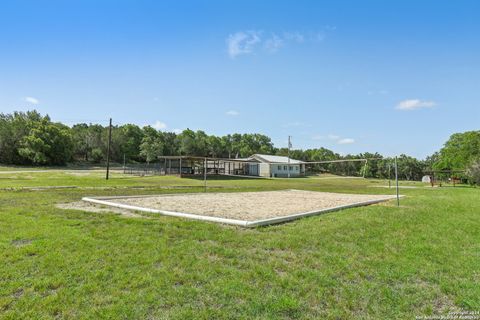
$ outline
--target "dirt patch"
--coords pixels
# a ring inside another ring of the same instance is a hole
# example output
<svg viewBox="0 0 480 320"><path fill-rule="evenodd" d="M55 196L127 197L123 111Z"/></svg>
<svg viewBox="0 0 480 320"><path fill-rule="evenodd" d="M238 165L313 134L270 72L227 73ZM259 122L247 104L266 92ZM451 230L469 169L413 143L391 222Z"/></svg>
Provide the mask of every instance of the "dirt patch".
<svg viewBox="0 0 480 320"><path fill-rule="evenodd" d="M11 245L13 245L15 247L22 247L27 245L31 243L32 241L32 239L16 239L11 241Z"/></svg>
<svg viewBox="0 0 480 320"><path fill-rule="evenodd" d="M194 214L251 221L285 216L307 212L318 211L335 207L385 199L394 199L393 195L372 195L346 194L293 190L283 191L249 192L230 193L178 194L138 197L130 197L111 199L111 202L161 210Z"/></svg>
<svg viewBox="0 0 480 320"><path fill-rule="evenodd" d="M101 206L102 205L97 205L83 201L76 201L78 202L66 203L61 203L56 205L57 208L63 209L74 210L78 210L97 213L116 213L126 217L133 218L148 218L148 217L135 213L131 211L118 208Z"/></svg>
<svg viewBox="0 0 480 320"><path fill-rule="evenodd" d="M85 171L68 171L64 173L75 176L88 176L92 173L91 172Z"/></svg>
<svg viewBox="0 0 480 320"><path fill-rule="evenodd" d="M429 186L399 186L399 189L433 189ZM396 187L393 183L392 186L384 185L386 186L380 185L370 186L368 187L377 188L386 188L390 189L395 190Z"/></svg>
<svg viewBox="0 0 480 320"><path fill-rule="evenodd" d="M21 288L17 290L12 294L13 299L14 298L19 298L24 294L24 290Z"/></svg>

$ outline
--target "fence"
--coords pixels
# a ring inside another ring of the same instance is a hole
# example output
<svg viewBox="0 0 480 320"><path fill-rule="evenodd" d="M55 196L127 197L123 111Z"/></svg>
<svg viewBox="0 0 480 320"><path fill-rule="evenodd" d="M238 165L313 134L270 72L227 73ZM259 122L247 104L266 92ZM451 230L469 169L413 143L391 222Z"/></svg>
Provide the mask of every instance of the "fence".
<svg viewBox="0 0 480 320"><path fill-rule="evenodd" d="M150 164L128 165L123 168L123 172L124 174L128 174L140 176L157 175L164 175L166 174L164 166L163 168L160 163L152 163Z"/></svg>

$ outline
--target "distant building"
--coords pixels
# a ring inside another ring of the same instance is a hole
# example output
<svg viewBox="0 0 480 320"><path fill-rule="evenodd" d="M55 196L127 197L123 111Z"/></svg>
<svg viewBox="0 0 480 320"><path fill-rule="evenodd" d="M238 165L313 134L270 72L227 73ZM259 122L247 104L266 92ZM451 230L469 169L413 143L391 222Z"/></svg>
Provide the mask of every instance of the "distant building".
<svg viewBox="0 0 480 320"><path fill-rule="evenodd" d="M431 183L432 180L430 175L424 175L422 178L422 182L427 183Z"/></svg>
<svg viewBox="0 0 480 320"><path fill-rule="evenodd" d="M260 154L255 154L247 158L239 159L235 159L235 161L245 162L244 174L249 176L270 177L288 177L289 172L291 177L296 177L305 175L305 163L299 160L297 160L283 156L268 155Z"/></svg>
<svg viewBox="0 0 480 320"><path fill-rule="evenodd" d="M212 175L246 176L257 177L289 177L297 177L305 175L305 162L283 156L268 155L260 154L255 154L247 158L226 159L222 158L213 158L194 156L158 156L159 162L155 168L151 168L148 172L143 168L137 171L141 174L157 174L186 176L207 174ZM130 173L135 174L133 170L129 169Z"/></svg>

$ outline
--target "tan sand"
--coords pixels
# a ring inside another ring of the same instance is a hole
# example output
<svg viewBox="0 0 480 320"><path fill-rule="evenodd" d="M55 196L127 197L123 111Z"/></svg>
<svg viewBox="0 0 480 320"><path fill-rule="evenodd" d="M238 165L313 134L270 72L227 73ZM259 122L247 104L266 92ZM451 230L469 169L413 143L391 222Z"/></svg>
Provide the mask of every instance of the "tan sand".
<svg viewBox="0 0 480 320"><path fill-rule="evenodd" d="M347 194L307 191L295 190L286 190L284 191L248 192L232 193L177 194L112 199L108 201L141 207L169 211L251 221L272 218L313 211L318 211L339 206L356 204L362 202L395 198L391 195L371 195Z"/></svg>
<svg viewBox="0 0 480 320"><path fill-rule="evenodd" d="M66 203L60 203L55 206L58 208L63 209L74 210L78 210L97 213L116 213L129 218L148 218L148 217L137 214L129 210L112 207L107 207L90 203L83 201L76 201L78 202Z"/></svg>

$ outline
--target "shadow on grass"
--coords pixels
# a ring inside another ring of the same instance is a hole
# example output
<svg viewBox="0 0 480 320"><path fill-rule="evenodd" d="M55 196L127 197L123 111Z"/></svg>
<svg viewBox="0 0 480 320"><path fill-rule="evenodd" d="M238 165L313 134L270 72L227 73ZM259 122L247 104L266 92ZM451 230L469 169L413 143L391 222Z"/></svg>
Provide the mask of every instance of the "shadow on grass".
<svg viewBox="0 0 480 320"><path fill-rule="evenodd" d="M223 180L227 181L238 180L250 181L259 180L273 180L277 179L280 180L289 179L302 180L310 178L307 176L300 176L288 178L286 177L274 177L276 178L264 177L255 176L249 177L245 176L223 175L209 175L211 174L207 175L207 181L210 180L215 180L219 181ZM201 175L189 175L187 176L183 175L182 178L187 179L197 180L203 181L205 176Z"/></svg>
<svg viewBox="0 0 480 320"><path fill-rule="evenodd" d="M243 176L238 176L218 175L214 175L208 174L207 177L207 181L210 180L223 180L227 181L234 180L249 180L266 179L268 178L254 177L251 178ZM182 178L185 179L190 179L199 181L203 181L205 176L201 175L186 175L188 176L183 175Z"/></svg>

